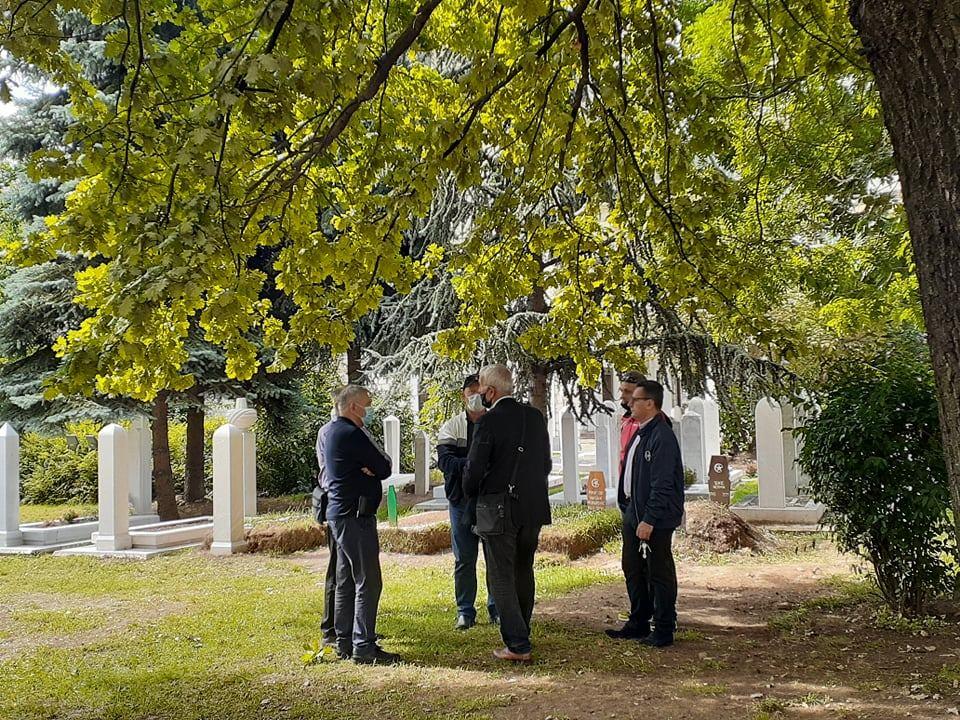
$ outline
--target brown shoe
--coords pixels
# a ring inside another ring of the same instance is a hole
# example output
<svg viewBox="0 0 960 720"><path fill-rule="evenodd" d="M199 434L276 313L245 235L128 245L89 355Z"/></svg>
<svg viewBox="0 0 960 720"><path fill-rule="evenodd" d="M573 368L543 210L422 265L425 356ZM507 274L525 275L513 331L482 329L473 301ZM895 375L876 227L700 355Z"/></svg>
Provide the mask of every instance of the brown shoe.
<svg viewBox="0 0 960 720"><path fill-rule="evenodd" d="M493 651L494 657L500 660L505 660L520 663L528 663L532 661L532 656L530 652L524 653L516 653L505 647Z"/></svg>

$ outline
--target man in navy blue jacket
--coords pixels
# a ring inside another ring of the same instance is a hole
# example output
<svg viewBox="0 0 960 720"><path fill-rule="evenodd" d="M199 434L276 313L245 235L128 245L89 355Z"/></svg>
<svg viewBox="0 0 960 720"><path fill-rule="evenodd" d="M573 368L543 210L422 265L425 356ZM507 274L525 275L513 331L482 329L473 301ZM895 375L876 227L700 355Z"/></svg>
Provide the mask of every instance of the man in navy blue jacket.
<svg viewBox="0 0 960 720"><path fill-rule="evenodd" d="M669 419L662 411L663 387L655 381L645 380L637 384L631 400L631 413L639 425L629 444L620 475L618 502L623 518L622 564L631 608L629 619L622 629L605 631L608 636L618 639L634 639L653 647L664 647L673 643L677 620L676 609L677 587L676 570L672 553L672 534L682 521L684 498L684 480L680 449Z"/></svg>
<svg viewBox="0 0 960 720"><path fill-rule="evenodd" d="M399 656L385 651L376 644L376 618L382 586L376 513L382 498L382 481L391 475L391 461L374 443L363 430L364 420L372 401L368 390L356 385L348 385L337 394L339 416L326 433L324 452L328 500L326 512L328 531L333 533L337 548L337 583L334 618L339 656L363 664L385 664L399 662Z"/></svg>

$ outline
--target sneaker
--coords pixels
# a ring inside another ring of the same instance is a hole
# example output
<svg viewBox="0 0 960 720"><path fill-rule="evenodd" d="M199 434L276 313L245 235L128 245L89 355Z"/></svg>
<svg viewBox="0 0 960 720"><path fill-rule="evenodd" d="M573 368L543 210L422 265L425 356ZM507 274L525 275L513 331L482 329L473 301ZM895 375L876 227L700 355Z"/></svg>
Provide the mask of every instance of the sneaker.
<svg viewBox="0 0 960 720"><path fill-rule="evenodd" d="M642 640L650 635L650 631L649 627L643 627L639 628L628 625L624 625L621 629L607 629L604 631L607 636L613 639L622 640Z"/></svg>
<svg viewBox="0 0 960 720"><path fill-rule="evenodd" d="M489 623L494 626L499 626L500 622L499 615L497 614L491 614L489 617Z"/></svg>
<svg viewBox="0 0 960 720"><path fill-rule="evenodd" d="M339 660L350 660L353 656L352 649L342 649L338 647L335 647L335 657Z"/></svg>
<svg viewBox="0 0 960 720"><path fill-rule="evenodd" d="M354 654L352 658L354 663L365 665L392 665L401 663L401 659L398 654L389 652L384 650L376 645L372 653L360 655Z"/></svg>
<svg viewBox="0 0 960 720"><path fill-rule="evenodd" d="M321 647L326 647L337 648L337 641L335 636L333 637L323 637L321 643Z"/></svg>
<svg viewBox="0 0 960 720"><path fill-rule="evenodd" d="M469 617L462 614L457 616L457 620L455 625L455 629L461 631L465 631L471 628L476 624L475 619Z"/></svg>
<svg viewBox="0 0 960 720"><path fill-rule="evenodd" d="M673 644L674 640L673 634L661 633L655 631L638 641L643 645L655 648L661 648L669 646Z"/></svg>

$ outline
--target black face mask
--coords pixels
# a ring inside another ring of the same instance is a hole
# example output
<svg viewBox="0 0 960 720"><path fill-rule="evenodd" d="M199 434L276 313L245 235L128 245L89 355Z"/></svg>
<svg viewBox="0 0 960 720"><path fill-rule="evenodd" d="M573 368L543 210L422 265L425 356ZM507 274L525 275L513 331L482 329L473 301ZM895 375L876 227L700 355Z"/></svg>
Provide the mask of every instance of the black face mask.
<svg viewBox="0 0 960 720"><path fill-rule="evenodd" d="M490 409L494 403L488 399L485 393L481 395L481 401L484 408Z"/></svg>

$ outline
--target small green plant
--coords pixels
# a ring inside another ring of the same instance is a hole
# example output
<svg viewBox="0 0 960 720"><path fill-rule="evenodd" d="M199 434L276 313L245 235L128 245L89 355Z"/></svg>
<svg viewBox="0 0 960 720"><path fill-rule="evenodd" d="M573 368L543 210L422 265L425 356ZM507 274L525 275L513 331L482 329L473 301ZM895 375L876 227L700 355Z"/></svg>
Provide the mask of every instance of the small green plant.
<svg viewBox="0 0 960 720"><path fill-rule="evenodd" d="M319 639L315 639L303 645L303 652L300 658L302 663L306 666L315 665L323 662L325 658L334 656L335 652L332 647L323 645Z"/></svg>
<svg viewBox="0 0 960 720"><path fill-rule="evenodd" d="M690 468L684 467L684 481L685 487L689 487L697 483L697 476L695 472Z"/></svg>

